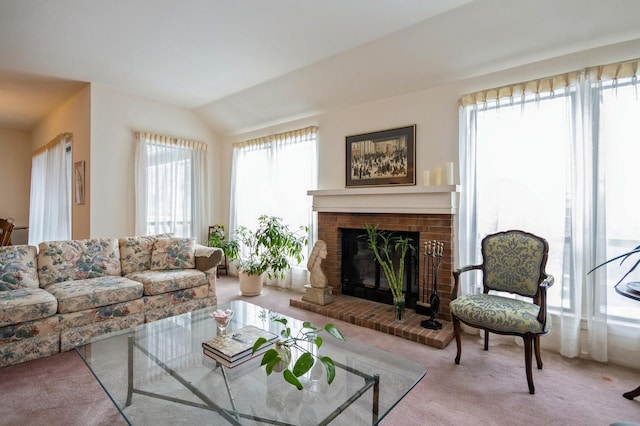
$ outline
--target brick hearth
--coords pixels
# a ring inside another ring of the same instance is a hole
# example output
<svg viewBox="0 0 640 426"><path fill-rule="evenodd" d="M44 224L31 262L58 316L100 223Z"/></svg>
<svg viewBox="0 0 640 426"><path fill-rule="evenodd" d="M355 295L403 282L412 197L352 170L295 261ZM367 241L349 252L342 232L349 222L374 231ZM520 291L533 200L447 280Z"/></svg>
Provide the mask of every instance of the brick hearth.
<svg viewBox="0 0 640 426"><path fill-rule="evenodd" d="M447 321L441 321L444 327L440 330L432 330L424 328L419 324L427 317L417 314L412 310L407 309L405 323L397 323L395 319L395 312L393 306L344 295L337 295L333 303L323 306L303 301L301 297L290 299L290 305L319 314L403 338L440 349L444 349L454 337L452 324Z"/></svg>

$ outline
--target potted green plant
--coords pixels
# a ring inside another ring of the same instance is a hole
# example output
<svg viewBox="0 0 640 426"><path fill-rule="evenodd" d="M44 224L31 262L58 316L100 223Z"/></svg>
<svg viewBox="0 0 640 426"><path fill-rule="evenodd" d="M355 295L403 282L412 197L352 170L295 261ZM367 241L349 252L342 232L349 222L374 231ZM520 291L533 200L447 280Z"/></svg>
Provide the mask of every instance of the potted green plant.
<svg viewBox="0 0 640 426"><path fill-rule="evenodd" d="M399 323L404 321L405 303L405 298L403 292L403 282L405 261L406 255L409 250L415 250L411 243L412 239L407 237L397 236L392 232L379 231L377 223L376 225L365 224L365 228L368 238L368 246L373 252L376 260L383 271L393 298L394 307L396 312L396 319ZM397 252L400 255L397 264L393 261Z"/></svg>
<svg viewBox="0 0 640 426"><path fill-rule="evenodd" d="M290 259L295 259L299 264L303 258L303 250L308 241L307 236L308 228L303 226L295 231L290 230L289 226L283 223L281 218L273 216L263 215L258 218L258 226L257 230L251 230L244 226L239 226L234 235L242 249L237 264L241 291L244 296L252 296L260 294L262 287L262 277L266 273L269 278L284 278L285 273L290 266Z"/></svg>
<svg viewBox="0 0 640 426"><path fill-rule="evenodd" d="M216 247L222 249L225 257L224 266L226 270L228 260L237 258L239 254L239 243L235 240L231 240L226 238L224 225L220 224L217 224L210 227L207 245L210 247Z"/></svg>
<svg viewBox="0 0 640 426"><path fill-rule="evenodd" d="M326 371L327 384L331 384L335 377L335 364L331 357L318 355L319 350L323 343L323 339L319 336L320 332L325 331L337 339L345 341L344 335L332 324L328 323L323 328L319 328L309 322L304 322L298 333L294 336L286 318L274 318L273 320L282 324L284 328L281 332L281 339L275 343L276 347L267 350L264 354L260 365L265 365L267 375L277 372L282 372L285 380L302 391L303 386L298 378L310 371L318 360ZM288 368L291 362L291 351L294 348L302 354L297 358L292 368ZM267 340L261 336L254 344L252 353L259 349ZM309 345L315 346L317 350L309 351Z"/></svg>

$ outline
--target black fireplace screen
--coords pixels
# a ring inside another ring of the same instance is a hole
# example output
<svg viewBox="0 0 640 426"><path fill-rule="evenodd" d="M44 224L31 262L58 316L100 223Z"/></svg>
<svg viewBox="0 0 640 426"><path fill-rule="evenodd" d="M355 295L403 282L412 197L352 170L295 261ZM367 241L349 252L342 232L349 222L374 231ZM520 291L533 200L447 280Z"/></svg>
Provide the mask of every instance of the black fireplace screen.
<svg viewBox="0 0 640 426"><path fill-rule="evenodd" d="M341 229L342 237L341 282L343 294L392 305L393 298L388 286L384 273L376 261L372 250L368 248L366 229ZM404 283L404 290L407 308L414 308L419 295L419 267L418 256L419 236L418 232L403 232L393 231L394 235L410 238L415 250L408 252L405 258Z"/></svg>

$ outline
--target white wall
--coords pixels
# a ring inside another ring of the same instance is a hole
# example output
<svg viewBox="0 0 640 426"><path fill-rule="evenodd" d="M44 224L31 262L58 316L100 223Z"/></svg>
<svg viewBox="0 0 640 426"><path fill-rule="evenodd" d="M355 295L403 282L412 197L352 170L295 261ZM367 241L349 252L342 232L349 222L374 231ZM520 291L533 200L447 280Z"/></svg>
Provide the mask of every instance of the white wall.
<svg viewBox="0 0 640 426"><path fill-rule="evenodd" d="M91 90L89 84L84 88L49 114L41 121L33 132L32 147L34 151L50 142L57 136L62 133L68 132L73 134L72 149L72 162L85 161L88 177L90 168L89 156L91 140L90 133L91 124L90 117ZM72 204L72 238L76 239L89 238L91 198L87 191L84 205ZM86 187L90 189L91 181L87 176Z"/></svg>
<svg viewBox="0 0 640 426"><path fill-rule="evenodd" d="M2 195L0 199L0 218L13 218L16 227L28 226L29 214L31 156L31 133L7 129L0 129L0 155L1 160L0 173L0 182L2 182ZM26 231L14 230L12 241L15 245L26 243Z"/></svg>
<svg viewBox="0 0 640 426"><path fill-rule="evenodd" d="M457 164L457 99L451 96L450 90L444 86L429 90L381 100L337 111L332 111L319 116L319 189L332 189L345 187L346 159L345 136L359 134L416 124L416 184L422 185L422 171L445 166L446 162L452 161Z"/></svg>
<svg viewBox="0 0 640 426"><path fill-rule="evenodd" d="M93 83L92 87L91 120L91 237L134 235L135 229L134 174L135 132L140 131L199 141L208 144L209 172L209 190L211 202L211 225L220 220L220 144L209 128L191 111L123 93Z"/></svg>

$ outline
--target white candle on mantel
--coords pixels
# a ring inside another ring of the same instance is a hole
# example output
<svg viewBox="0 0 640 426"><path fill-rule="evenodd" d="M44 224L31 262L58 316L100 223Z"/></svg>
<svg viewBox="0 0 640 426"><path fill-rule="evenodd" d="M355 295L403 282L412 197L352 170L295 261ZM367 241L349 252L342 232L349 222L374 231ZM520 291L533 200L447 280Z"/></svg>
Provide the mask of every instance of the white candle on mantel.
<svg viewBox="0 0 640 426"><path fill-rule="evenodd" d="M428 170L424 171L423 172L423 185L425 186L429 186L430 184L430 171Z"/></svg>
<svg viewBox="0 0 640 426"><path fill-rule="evenodd" d="M433 175L434 185L438 186L441 185L442 185L442 169L438 167L433 170Z"/></svg>
<svg viewBox="0 0 640 426"><path fill-rule="evenodd" d="M447 184L450 185L454 185L454 171L453 162L448 162L446 165L447 180Z"/></svg>

